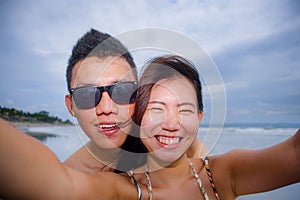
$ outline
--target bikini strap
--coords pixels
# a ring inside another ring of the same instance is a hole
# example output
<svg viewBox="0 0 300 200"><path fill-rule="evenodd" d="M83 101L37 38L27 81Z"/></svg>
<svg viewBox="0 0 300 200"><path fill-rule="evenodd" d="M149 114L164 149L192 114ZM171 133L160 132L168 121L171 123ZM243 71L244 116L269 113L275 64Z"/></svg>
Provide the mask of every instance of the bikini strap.
<svg viewBox="0 0 300 200"><path fill-rule="evenodd" d="M127 175L130 177L131 181L135 186L137 190L138 194L138 200L141 200L142 196L141 188L140 187L138 183L134 177L133 174L135 173L131 170L127 172Z"/></svg>
<svg viewBox="0 0 300 200"><path fill-rule="evenodd" d="M220 198L218 194L214 183L213 180L211 172L209 165L209 159L207 155L205 158L202 158L204 165L205 168L210 182L214 193L217 199L220 200Z"/></svg>

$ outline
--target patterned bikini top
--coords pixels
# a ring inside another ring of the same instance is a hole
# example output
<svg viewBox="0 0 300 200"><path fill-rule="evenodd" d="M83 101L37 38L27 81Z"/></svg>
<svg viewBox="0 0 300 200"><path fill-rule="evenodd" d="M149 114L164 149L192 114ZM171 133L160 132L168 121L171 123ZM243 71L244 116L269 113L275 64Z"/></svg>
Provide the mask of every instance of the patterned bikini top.
<svg viewBox="0 0 300 200"><path fill-rule="evenodd" d="M207 155L205 158L202 158L203 163L205 168L210 182L214 193L216 198L218 199L216 200L220 200L219 194L218 194L214 183L213 180L211 172L209 165L209 159ZM131 170L132 171L127 172L127 174L130 178L132 182L135 186L137 190L138 194L138 200L141 200L142 196L142 193L140 187L138 183L134 177L133 174L135 173Z"/></svg>
<svg viewBox="0 0 300 200"><path fill-rule="evenodd" d="M219 194L218 194L214 183L213 180L210 168L209 165L209 161L208 163L209 159L207 155L205 158L202 158L204 165L205 168L210 182L214 193L217 199L220 200Z"/></svg>

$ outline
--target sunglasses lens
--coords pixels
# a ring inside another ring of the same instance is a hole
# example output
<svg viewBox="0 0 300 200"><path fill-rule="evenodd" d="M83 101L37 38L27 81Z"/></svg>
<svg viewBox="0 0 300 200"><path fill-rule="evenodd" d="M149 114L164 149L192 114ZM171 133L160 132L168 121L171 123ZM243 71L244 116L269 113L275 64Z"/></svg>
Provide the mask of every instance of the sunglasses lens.
<svg viewBox="0 0 300 200"><path fill-rule="evenodd" d="M81 109L89 109L94 107L99 103L101 96L100 90L95 87L83 87L75 89L72 95L74 100L77 107Z"/></svg>
<svg viewBox="0 0 300 200"><path fill-rule="evenodd" d="M115 103L124 105L127 104L133 103L135 99L136 95L137 84L134 82L121 82L110 86L100 87L92 86L82 87L76 88L72 90L72 96L77 107L81 109L88 109L93 108L98 105L101 99L102 93L103 91L107 91L109 94L111 98Z"/></svg>
<svg viewBox="0 0 300 200"><path fill-rule="evenodd" d="M120 104L129 104L134 102L135 101L137 86L138 85L134 82L121 82L116 84L112 87L111 87L109 92L112 99L115 103Z"/></svg>

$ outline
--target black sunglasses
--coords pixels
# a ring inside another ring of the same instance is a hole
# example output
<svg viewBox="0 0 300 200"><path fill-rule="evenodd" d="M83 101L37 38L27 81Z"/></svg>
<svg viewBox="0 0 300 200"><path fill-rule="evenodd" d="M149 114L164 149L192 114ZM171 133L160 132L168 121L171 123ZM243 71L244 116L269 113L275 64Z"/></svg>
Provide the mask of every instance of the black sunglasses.
<svg viewBox="0 0 300 200"><path fill-rule="evenodd" d="M114 84L106 86L84 86L70 89L70 93L72 96L77 107L81 109L88 109L96 107L99 103L101 99L103 92L108 92L108 93L110 97L115 103L123 105L133 103L135 100L137 87L137 83L135 82L119 82Z"/></svg>

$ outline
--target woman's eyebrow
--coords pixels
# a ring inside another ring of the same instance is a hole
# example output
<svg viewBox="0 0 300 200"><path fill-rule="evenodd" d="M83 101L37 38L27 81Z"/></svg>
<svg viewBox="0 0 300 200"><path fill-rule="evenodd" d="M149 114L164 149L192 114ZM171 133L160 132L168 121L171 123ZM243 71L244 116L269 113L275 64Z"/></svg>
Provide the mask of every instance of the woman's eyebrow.
<svg viewBox="0 0 300 200"><path fill-rule="evenodd" d="M159 101L151 101L147 104L157 104L166 105L166 103Z"/></svg>
<svg viewBox="0 0 300 200"><path fill-rule="evenodd" d="M184 106L191 106L195 108L196 107L194 103L190 103L186 102L187 103L183 103L179 104L179 107Z"/></svg>

